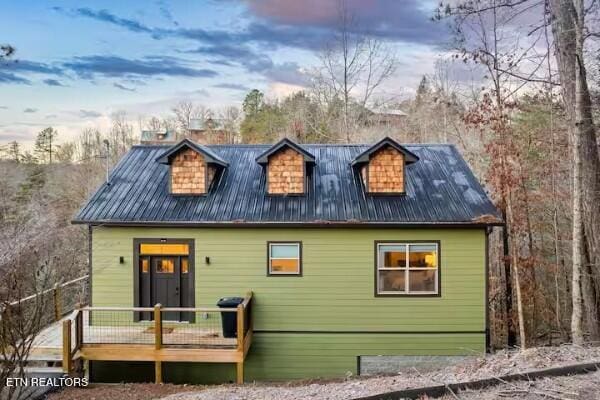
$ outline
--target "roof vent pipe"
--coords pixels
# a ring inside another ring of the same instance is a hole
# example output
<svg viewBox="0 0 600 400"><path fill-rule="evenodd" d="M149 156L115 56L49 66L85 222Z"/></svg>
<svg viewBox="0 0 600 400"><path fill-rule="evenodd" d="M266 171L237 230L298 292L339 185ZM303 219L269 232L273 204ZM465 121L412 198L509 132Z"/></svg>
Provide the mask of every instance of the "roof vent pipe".
<svg viewBox="0 0 600 400"><path fill-rule="evenodd" d="M109 178L109 152L110 144L108 140L104 138L103 142L106 147L105 157L106 173L106 181L107 185L110 185Z"/></svg>

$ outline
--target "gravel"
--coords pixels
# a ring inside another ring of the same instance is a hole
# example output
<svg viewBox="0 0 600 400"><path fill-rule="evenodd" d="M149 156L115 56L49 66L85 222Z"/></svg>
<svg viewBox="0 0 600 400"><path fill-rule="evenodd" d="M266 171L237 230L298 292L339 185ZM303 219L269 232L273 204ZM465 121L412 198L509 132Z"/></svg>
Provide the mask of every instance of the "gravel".
<svg viewBox="0 0 600 400"><path fill-rule="evenodd" d="M349 378L345 380L320 383L306 383L296 382L284 385L258 383L241 386L233 385L223 385L209 388L199 392L192 392L171 395L162 400L299 400L303 399L326 400L344 400L404 389L485 378L513 373L521 371L586 362L600 361L600 347L561 346L557 347L534 348L521 351L502 351L467 362L432 371L422 373L418 370L404 371L394 375L368 378L364 377Z"/></svg>
<svg viewBox="0 0 600 400"><path fill-rule="evenodd" d="M113 396L108 392L110 385L94 385L105 387L105 397L90 396L89 389L67 389L50 396L50 400L85 399L97 398L116 399L121 398L179 400L296 400L302 399L327 400L346 400L386 392L419 387L479 379L525 371L580 363L600 361L600 347L582 347L570 345L556 347L545 347L528 349L523 351L501 351L494 354L435 370L421 372L415 369L403 371L393 375L373 377L351 377L341 380L294 381L285 383L248 383L244 385L190 386L163 385L136 385L144 388L144 398L139 391L136 397L128 397L122 392ZM493 388L480 392L465 392L460 395L459 399L495 399L499 398L548 399L579 399L577 389L590 391L599 390L599 374L589 374L578 377L554 378L556 385L561 385L561 379L580 379L584 381L592 375L597 378L591 388L580 386L573 382L573 390L564 389L570 394L550 393L541 398L537 387L547 380L528 383L508 384L501 388ZM122 385L129 387L130 394L135 392L136 384ZM598 395L580 398L591 399L600 399ZM489 393L497 393L491 397L480 397ZM525 394L524 387L533 388ZM160 389L168 386L168 390L160 391ZM539 397L517 397L528 395ZM153 386L158 390L152 392Z"/></svg>

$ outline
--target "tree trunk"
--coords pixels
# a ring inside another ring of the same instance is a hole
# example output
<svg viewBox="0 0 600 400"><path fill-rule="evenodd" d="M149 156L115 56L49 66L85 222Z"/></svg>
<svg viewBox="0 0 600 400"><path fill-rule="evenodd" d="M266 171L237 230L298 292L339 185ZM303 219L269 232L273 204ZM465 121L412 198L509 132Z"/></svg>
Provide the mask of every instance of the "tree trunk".
<svg viewBox="0 0 600 400"><path fill-rule="evenodd" d="M583 341L583 329L582 324L584 309L587 315L585 319L588 323L588 330L593 334L600 336L597 317L600 288L600 275L599 271L600 257L600 159L592 113L592 104L586 77L586 72L583 55L584 27L584 5L582 0L551 0L552 25L564 103L569 115L573 150L573 281L573 304L572 325L573 341ZM586 296L582 296L582 279L589 279L591 282L583 282ZM595 341L599 337L590 337Z"/></svg>

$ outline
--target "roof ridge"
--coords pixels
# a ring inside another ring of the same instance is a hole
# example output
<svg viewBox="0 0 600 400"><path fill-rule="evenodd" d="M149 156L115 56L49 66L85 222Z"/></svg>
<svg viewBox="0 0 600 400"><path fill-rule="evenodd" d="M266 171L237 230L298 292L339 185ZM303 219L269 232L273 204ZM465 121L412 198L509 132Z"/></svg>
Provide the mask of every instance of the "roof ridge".
<svg viewBox="0 0 600 400"><path fill-rule="evenodd" d="M369 143L302 143L301 146L322 147L356 147L373 146ZM210 148L238 147L242 148L246 147L251 148L258 148L271 147L271 144L246 144L242 143L230 144L205 144L197 143L200 145ZM399 143L403 146L412 147L455 147L455 144L451 143ZM163 148L172 146L178 143L150 144L137 143L132 145L132 148Z"/></svg>

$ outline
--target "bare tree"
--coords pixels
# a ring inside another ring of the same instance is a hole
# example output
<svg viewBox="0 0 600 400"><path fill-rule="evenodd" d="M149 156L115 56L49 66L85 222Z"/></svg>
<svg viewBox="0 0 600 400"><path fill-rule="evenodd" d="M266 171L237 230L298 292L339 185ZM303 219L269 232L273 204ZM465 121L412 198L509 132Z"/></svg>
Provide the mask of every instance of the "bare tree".
<svg viewBox="0 0 600 400"><path fill-rule="evenodd" d="M600 158L598 152L598 140L594 124L592 110L592 102L587 80L586 61L584 57L584 47L586 38L590 37L590 28L586 26L586 16L591 9L586 7L583 0L551 0L552 27L564 101L570 120L572 143L573 171L573 229L572 260L573 264L572 287L573 308L571 330L573 342L580 344L584 341L583 323L585 318L592 341L600 339L600 274L598 270L600 265Z"/></svg>
<svg viewBox="0 0 600 400"><path fill-rule="evenodd" d="M359 107L358 114L364 109L375 92L385 80L392 75L396 67L396 60L392 49L382 41L361 31L356 16L349 11L345 0L339 0L338 5L338 23L336 32L333 38L326 46L320 55L321 66L313 73L313 89L318 97L324 98L327 104L333 104L337 99L341 99L343 124L343 133L347 142L352 142L352 109L353 103Z"/></svg>
<svg viewBox="0 0 600 400"><path fill-rule="evenodd" d="M222 129L226 132L227 136L227 143L235 143L237 134L241 121L241 112L239 108L234 106L226 108L219 113L219 117L222 122Z"/></svg>
<svg viewBox="0 0 600 400"><path fill-rule="evenodd" d="M196 105L189 101L181 101L171 109L175 115L176 124L179 129L179 133L184 137L190 125L191 119L199 119L204 120L211 116L212 112L207 108L201 105Z"/></svg>

